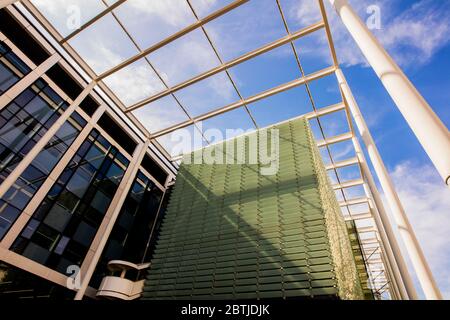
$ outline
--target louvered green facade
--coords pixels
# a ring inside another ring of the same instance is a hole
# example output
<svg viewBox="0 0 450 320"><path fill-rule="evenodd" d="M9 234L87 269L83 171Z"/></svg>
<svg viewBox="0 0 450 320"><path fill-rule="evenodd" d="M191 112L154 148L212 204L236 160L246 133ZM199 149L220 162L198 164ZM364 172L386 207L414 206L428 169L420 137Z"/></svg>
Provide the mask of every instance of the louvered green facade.
<svg viewBox="0 0 450 320"><path fill-rule="evenodd" d="M279 169L275 175L261 175L261 164L187 164L186 160L195 158L194 154L185 158L180 168L145 284L143 299L234 299L316 297L323 297L347 299L363 299L363 295L347 231L334 193L328 181L322 161L306 120L298 119L272 127L279 130ZM252 145L249 138L253 134L235 139L236 151L245 148L247 154ZM225 152L229 155L230 151L223 143L213 147L216 155Z"/></svg>
<svg viewBox="0 0 450 320"><path fill-rule="evenodd" d="M362 250L357 231L355 222L352 220L346 222L347 228L349 235L350 241L355 259L356 266L361 285L364 295L366 300L373 300L374 296L372 291L370 287L369 277L364 259Z"/></svg>

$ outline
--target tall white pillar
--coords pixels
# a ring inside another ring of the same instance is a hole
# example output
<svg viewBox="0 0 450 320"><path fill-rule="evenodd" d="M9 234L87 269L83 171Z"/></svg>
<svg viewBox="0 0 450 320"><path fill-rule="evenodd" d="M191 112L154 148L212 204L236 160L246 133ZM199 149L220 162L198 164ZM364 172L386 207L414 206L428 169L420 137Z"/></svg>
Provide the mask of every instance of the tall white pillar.
<svg viewBox="0 0 450 320"><path fill-rule="evenodd" d="M386 212L380 198L374 196L374 192L378 194L378 190L373 190L367 185L374 180L370 172L366 173L365 168L366 163L363 153L358 154L358 150L361 150L359 143L356 137L352 139L358 156L359 156L363 174L367 183L363 185L365 193L370 199L369 204L369 209L372 214L375 224L378 230L379 237L381 248L381 255L386 257L384 258L383 263L390 278L390 290L392 294L395 290L396 299L401 300L407 300L415 298L413 297L410 298L403 279L395 256L394 255L389 239L387 235L382 221L380 217L380 210Z"/></svg>
<svg viewBox="0 0 450 320"><path fill-rule="evenodd" d="M418 241L394 187L393 183L384 164L355 99L347 83L344 75L340 69L336 69L336 74L340 87L357 127L367 149L367 151L386 197L389 203L391 211L398 226L398 230L404 242L407 251L427 299L442 299L442 297ZM386 215L384 224L389 226L389 220ZM402 263L398 263L403 277ZM404 266L405 273L407 271L406 266Z"/></svg>
<svg viewBox="0 0 450 320"><path fill-rule="evenodd" d="M378 76L428 155L447 185L450 185L450 134L448 130L414 86L369 30L363 22L351 7L346 0L330 0L347 29Z"/></svg>
<svg viewBox="0 0 450 320"><path fill-rule="evenodd" d="M372 198L376 205L376 209L372 211L375 223L377 226L381 240L393 272L393 276L400 291L400 297L405 300L409 299L414 300L418 299L416 291L405 261L404 260L399 246L383 204L382 200L378 193L376 186L364 155L357 139L353 137L353 142L358 159L361 165L362 172L368 185L369 189L367 193L372 196Z"/></svg>

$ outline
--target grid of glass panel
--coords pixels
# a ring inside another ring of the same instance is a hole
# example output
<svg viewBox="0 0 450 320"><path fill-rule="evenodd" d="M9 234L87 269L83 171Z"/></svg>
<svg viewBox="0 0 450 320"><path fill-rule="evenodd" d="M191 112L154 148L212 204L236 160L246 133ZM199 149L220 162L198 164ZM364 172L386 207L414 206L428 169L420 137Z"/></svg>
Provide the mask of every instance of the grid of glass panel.
<svg viewBox="0 0 450 320"><path fill-rule="evenodd" d="M129 162L118 150L94 129L80 147L36 211L32 218L12 246L12 250L62 273L66 273L68 265L81 265L108 208L115 194Z"/></svg>
<svg viewBox="0 0 450 320"><path fill-rule="evenodd" d="M87 1L83 8L81 31L63 40L71 46L77 54L67 51L78 63L87 63L86 72L91 68L98 75L109 69L113 72L98 84L106 84L125 106L146 102L145 97L155 97L160 90L165 90L161 82L166 82L171 89L183 79L191 78L217 65L219 56L225 61L250 51L255 48L288 34L293 34L315 22L324 20L326 12L319 7L318 1L304 0L261 0L243 1L230 11L180 37L175 37L159 48L129 65L118 68L118 64L132 56L144 51L164 39L168 39L187 26L232 2L231 0L222 1L184 0L176 1L169 7L162 5L149 10L143 10L142 1L126 0L111 8L112 2L102 0L101 2ZM256 74L257 82L272 87L286 81L287 71L293 71L292 64L298 64L300 73L308 75L330 65L339 66L328 56L317 53L334 46L330 36L325 42L328 31L322 27L314 32L291 41L291 51L288 44L282 55L272 55L278 57L276 62L263 61L259 70L271 75L265 80L262 74ZM184 121L191 116L181 109L191 110L193 106L216 108L201 100L210 98L209 94L188 94L196 86L191 84L193 88L173 91L170 95L147 104L140 104L141 108L128 110L153 134L170 126ZM280 93L276 95L281 103L269 103L268 99L262 99L248 108L259 127L271 124L260 120L260 114L272 114L272 123L279 122L277 114L287 119L304 112L299 108L319 109L332 103L323 99L330 91L328 86L316 85L322 81L308 81L305 87L310 103L287 106ZM47 20L59 32L49 31L55 39L59 38L58 32L64 36L70 35L66 25L67 18L64 14L68 3L60 3L60 10L51 10L41 1L32 0L24 4L24 11L34 10L43 16L36 19L42 24ZM248 96L246 85L251 85L255 78L253 70L246 70L245 62L228 69L244 99ZM320 117L311 121L312 126L317 128L317 139L324 139L329 133L327 121ZM321 147L324 160L329 159L332 164L341 153L334 146ZM226 128L231 121L224 115L215 115L215 127ZM170 153L172 146L169 142L171 133L156 139ZM339 185L348 179L339 175L338 170L332 167L329 171ZM216 85L208 88L209 81L202 81L207 92L218 91L228 91ZM245 112L236 112L234 119L251 123ZM338 190L343 200L351 199L343 189ZM295 56L295 63L292 58L279 59L290 51ZM166 99L178 99L167 108ZM116 58L113 62L106 53L113 53ZM334 123L341 123L343 117L336 117ZM218 55L213 55L212 47L217 48ZM254 57L247 62L255 63L258 57ZM108 48L99 52L98 47ZM259 109L253 105L265 105ZM245 81L248 72L250 81ZM333 75L326 77L335 80ZM344 213L348 207L342 207ZM324 1L325 7L330 2ZM192 54L196 49L199 54ZM212 48L207 47L209 41ZM221 81L222 86L227 81ZM245 111L242 106L239 111Z"/></svg>
<svg viewBox="0 0 450 320"><path fill-rule="evenodd" d="M139 171L130 190L106 245L101 258L91 282L91 286L98 287L103 276L106 275L107 269L106 265L109 261L118 259L138 263L145 262L148 254L147 247L151 234L153 228L156 222L159 207L164 193L141 171Z"/></svg>
<svg viewBox="0 0 450 320"><path fill-rule="evenodd" d="M76 112L61 126L61 127L25 170L21 175L0 200L0 239L4 236L21 212L27 205L37 191L48 177L50 173L81 131L87 122Z"/></svg>
<svg viewBox="0 0 450 320"><path fill-rule="evenodd" d="M4 42L0 42L0 94L3 94L5 92L16 83L24 76L30 72L31 70L22 60L18 58Z"/></svg>
<svg viewBox="0 0 450 320"><path fill-rule="evenodd" d="M67 103L43 80L39 79L23 92L4 108L0 112L0 183L2 183L24 157L35 145L68 107Z"/></svg>

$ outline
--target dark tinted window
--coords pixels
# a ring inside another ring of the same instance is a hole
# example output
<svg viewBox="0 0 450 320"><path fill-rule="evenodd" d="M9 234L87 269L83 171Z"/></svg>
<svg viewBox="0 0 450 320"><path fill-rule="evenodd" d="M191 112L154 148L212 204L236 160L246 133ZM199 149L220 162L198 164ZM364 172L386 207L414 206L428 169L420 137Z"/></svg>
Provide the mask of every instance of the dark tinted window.
<svg viewBox="0 0 450 320"><path fill-rule="evenodd" d="M78 150L48 193L46 197L34 213L32 218L12 246L12 250L62 273L66 273L67 267L71 265L81 265L108 208L129 163L118 151L113 145L100 136L98 130L93 130Z"/></svg>
<svg viewBox="0 0 450 320"><path fill-rule="evenodd" d="M135 149L137 144L118 124L106 113L99 119L98 123L115 141L119 143L121 147L125 150L131 155L132 155Z"/></svg>
<svg viewBox="0 0 450 320"><path fill-rule="evenodd" d="M99 105L89 94L80 104L80 108L87 114L90 116L92 116L95 112L99 106Z"/></svg>
<svg viewBox="0 0 450 320"><path fill-rule="evenodd" d="M50 68L45 74L50 77L55 84L61 89L74 101L82 91L82 87L78 83L78 82L73 79L59 64L56 64Z"/></svg>
<svg viewBox="0 0 450 320"><path fill-rule="evenodd" d="M139 264L145 261L148 246L151 234L157 219L158 212L163 195L163 193L143 172L139 171L130 190L106 245L101 258L91 282L91 286L98 287L102 278L107 274L107 262L118 259L128 261Z"/></svg>
<svg viewBox="0 0 450 320"><path fill-rule="evenodd" d="M2 94L10 88L16 83L24 76L30 72L30 68L20 59L12 51L4 42L0 42L0 94Z"/></svg>
<svg viewBox="0 0 450 320"><path fill-rule="evenodd" d="M0 112L0 182L3 182L15 167L34 146L67 108L67 104L49 87L45 81L39 79L19 95L4 108Z"/></svg>
<svg viewBox="0 0 450 320"><path fill-rule="evenodd" d="M15 182L5 194L2 198L2 205L0 208L0 238L2 238L7 231L30 201L37 191L48 177L50 173L86 124L86 121L75 112L73 117L69 118L61 127Z"/></svg>
<svg viewBox="0 0 450 320"><path fill-rule="evenodd" d="M154 160L147 154L146 154L141 164L141 166L149 172L158 182L164 186L165 182L167 178L167 173L157 164L155 160Z"/></svg>
<svg viewBox="0 0 450 320"><path fill-rule="evenodd" d="M21 24L16 21L5 9L0 9L0 31L7 37L25 54L37 65L41 64L43 62L50 56L46 50L23 28Z"/></svg>

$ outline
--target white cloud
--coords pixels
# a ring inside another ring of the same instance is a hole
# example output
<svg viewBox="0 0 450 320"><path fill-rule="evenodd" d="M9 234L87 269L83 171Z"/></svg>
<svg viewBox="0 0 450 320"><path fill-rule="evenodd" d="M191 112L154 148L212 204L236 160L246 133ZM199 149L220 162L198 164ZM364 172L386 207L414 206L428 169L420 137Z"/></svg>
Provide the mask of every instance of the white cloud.
<svg viewBox="0 0 450 320"><path fill-rule="evenodd" d="M296 1L297 5L290 7L289 14L294 17L303 24L307 25L315 23L321 19L321 15L316 1L303 0L301 1Z"/></svg>
<svg viewBox="0 0 450 320"><path fill-rule="evenodd" d="M364 21L369 17L366 11L368 7L375 4L381 8L382 29L372 31L399 64L404 67L426 64L438 50L450 42L450 22L447 17L450 13L449 3L444 1L420 0L403 11L397 13L398 2L385 0L374 1L370 0L351 0L350 2L355 10ZM360 65L367 66L367 62L336 13L329 5L329 1L325 1L329 21L331 26L334 42L340 62L345 66ZM311 2L299 1L297 6L290 9L289 13L292 18L296 18L298 22L302 21L311 23L315 21L317 15ZM313 48L306 48L304 50L321 54L324 58L328 58L329 54L326 39L322 38L312 44Z"/></svg>
<svg viewBox="0 0 450 320"><path fill-rule="evenodd" d="M178 39L164 47L150 54L149 58L152 63L159 72L164 72L167 76L168 84L172 86L219 65L219 62L206 38L200 30L196 30Z"/></svg>
<svg viewBox="0 0 450 320"><path fill-rule="evenodd" d="M174 86L201 73L211 69L219 65L219 61L210 45L201 30L196 30L149 55L149 59L153 65L169 86ZM238 98L233 87L227 77L221 73L200 82L176 93L176 95L183 107L189 111L191 116L200 114L236 101ZM167 108L161 110L160 115L163 119L173 116ZM146 83L137 81L136 86L141 87Z"/></svg>
<svg viewBox="0 0 450 320"><path fill-rule="evenodd" d="M286 35L275 0L257 0L246 3L226 14L207 24L205 28L224 60L228 61L270 42L271 42Z"/></svg>
<svg viewBox="0 0 450 320"><path fill-rule="evenodd" d="M354 147L351 141L349 140L348 140L340 142L329 145L329 148L332 155L334 161L339 161L347 159L354 155Z"/></svg>
<svg viewBox="0 0 450 320"><path fill-rule="evenodd" d="M160 19L162 19L167 23L173 26L182 26L192 21L193 16L187 3L185 0L166 0L162 1L156 0L129 0L128 3L130 5L135 9L143 12L147 14L154 15Z"/></svg>
<svg viewBox="0 0 450 320"><path fill-rule="evenodd" d="M74 31L68 27L68 19L75 13L70 8L79 8L80 18L80 23L83 24L105 9L106 7L101 1L83 0L32 0L32 2L46 17L63 36L65 36Z"/></svg>
<svg viewBox="0 0 450 320"><path fill-rule="evenodd" d="M445 298L450 300L450 279L449 275L450 265L450 224L449 220L450 206L450 191L444 184L435 170L431 165L418 165L411 162L403 162L396 166L392 173L392 177L396 186L400 198L422 248L439 286Z"/></svg>
<svg viewBox="0 0 450 320"><path fill-rule="evenodd" d="M82 32L68 42L78 53L92 68L98 74L103 72L132 56L138 53L138 51L121 27L115 21L111 15L106 15L95 23L95 25L82 31Z"/></svg>
<svg viewBox="0 0 450 320"><path fill-rule="evenodd" d="M427 63L438 50L449 43L450 39L450 22L447 15L450 14L450 6L436 4L436 1L422 0L395 18L383 30L376 32L381 41L394 55L399 63L403 65L409 65L415 63L423 64Z"/></svg>
<svg viewBox="0 0 450 320"><path fill-rule="evenodd" d="M203 16L206 15L211 12L218 9L218 7L221 7L226 5L227 4L223 2L231 2L231 0L223 1L224 0L219 1L215 0L190 0L190 2L196 11L196 12L199 16Z"/></svg>
<svg viewBox="0 0 450 320"><path fill-rule="evenodd" d="M240 99L230 81L224 72L222 72L177 92L175 94L183 106L185 106L191 116L196 116L235 102Z"/></svg>
<svg viewBox="0 0 450 320"><path fill-rule="evenodd" d="M145 60L139 60L138 62L134 63L129 66L106 78L104 81L115 93L127 107L165 89L163 84Z"/></svg>
<svg viewBox="0 0 450 320"><path fill-rule="evenodd" d="M90 54L85 56L87 64L91 66L93 70L106 70L110 68L115 65L119 64L123 59L120 55L114 52L109 48L102 44L95 47L95 54ZM89 46L91 45L86 45Z"/></svg>
<svg viewBox="0 0 450 320"><path fill-rule="evenodd" d="M171 95L169 95L142 107L132 112L137 119L152 133L160 130L188 119L186 115L178 105Z"/></svg>

